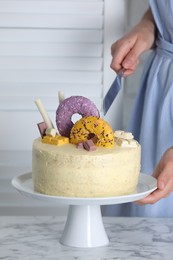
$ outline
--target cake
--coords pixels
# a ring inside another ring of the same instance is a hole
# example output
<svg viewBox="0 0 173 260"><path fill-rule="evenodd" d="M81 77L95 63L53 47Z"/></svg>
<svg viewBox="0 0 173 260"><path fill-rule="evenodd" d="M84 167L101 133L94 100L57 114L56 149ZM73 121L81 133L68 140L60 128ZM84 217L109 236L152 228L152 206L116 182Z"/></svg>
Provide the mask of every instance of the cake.
<svg viewBox="0 0 173 260"><path fill-rule="evenodd" d="M33 142L32 159L32 177L35 191L49 195L71 197L107 197L127 195L135 192L138 182L140 170L140 164L141 148L138 142L134 140L131 133L119 130L114 132L109 124L97 115L86 116L81 113L83 117L70 127L70 131L65 131L69 136L57 133L49 122L45 122L45 131L39 131L43 134ZM48 123L51 127L47 128ZM42 117L46 118L47 115Z"/></svg>

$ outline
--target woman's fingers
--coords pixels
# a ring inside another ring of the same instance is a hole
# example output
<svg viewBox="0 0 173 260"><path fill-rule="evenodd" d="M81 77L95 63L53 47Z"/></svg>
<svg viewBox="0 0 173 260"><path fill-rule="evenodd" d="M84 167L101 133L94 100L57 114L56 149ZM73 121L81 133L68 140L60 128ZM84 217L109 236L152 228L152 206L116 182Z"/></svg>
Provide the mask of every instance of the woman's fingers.
<svg viewBox="0 0 173 260"><path fill-rule="evenodd" d="M143 205L150 204L154 204L160 200L161 199L167 197L167 195L169 194L165 193L165 191L157 189L158 190L156 190L152 193L146 197L138 201L135 201L136 204Z"/></svg>
<svg viewBox="0 0 173 260"><path fill-rule="evenodd" d="M157 202L161 199L167 197L173 190L173 162L171 157L171 160L166 160L169 159L169 154L167 153L161 160L159 164L157 166L154 172L154 175L157 179L157 190L156 190L148 196L141 200L134 202L141 205L149 204L153 204Z"/></svg>
<svg viewBox="0 0 173 260"><path fill-rule="evenodd" d="M115 49L114 54L112 58L112 61L110 67L115 71L118 73L122 68L124 68L126 72L124 75L127 76L133 74L137 67L139 63L139 58L140 52L138 49L137 50L135 45L130 51L127 47L125 49L123 45L122 46L119 50L116 50L116 46Z"/></svg>
<svg viewBox="0 0 173 260"><path fill-rule="evenodd" d="M171 192L173 191L173 161L169 161L169 163L168 161L162 170L161 170L157 180L157 185L159 189L165 191L166 195L167 195Z"/></svg>
<svg viewBox="0 0 173 260"><path fill-rule="evenodd" d="M111 50L112 57L111 68L117 72L122 69L122 63L126 56L130 50L131 46L130 47L127 43L129 42L126 42L126 38L121 38L123 39L119 40L112 45Z"/></svg>

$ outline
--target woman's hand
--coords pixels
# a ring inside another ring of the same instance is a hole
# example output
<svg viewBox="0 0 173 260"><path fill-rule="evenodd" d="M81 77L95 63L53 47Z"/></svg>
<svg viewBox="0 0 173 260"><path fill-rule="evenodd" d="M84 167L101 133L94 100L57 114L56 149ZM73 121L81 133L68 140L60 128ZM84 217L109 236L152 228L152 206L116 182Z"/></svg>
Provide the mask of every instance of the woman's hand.
<svg viewBox="0 0 173 260"><path fill-rule="evenodd" d="M153 204L160 200L161 199L167 197L173 190L173 146L166 151L160 160L153 174L153 175L157 180L157 190L156 190L148 196L147 197L136 202L135 203L142 205L149 204Z"/></svg>
<svg viewBox="0 0 173 260"><path fill-rule="evenodd" d="M155 39L155 25L153 19L152 13L151 13L150 9L149 9L144 16L140 23L129 33L122 38L115 42L111 47L112 60L111 64L111 68L117 73L123 68L125 69L125 76L133 74L139 62L139 58L140 54L149 49L152 47Z"/></svg>

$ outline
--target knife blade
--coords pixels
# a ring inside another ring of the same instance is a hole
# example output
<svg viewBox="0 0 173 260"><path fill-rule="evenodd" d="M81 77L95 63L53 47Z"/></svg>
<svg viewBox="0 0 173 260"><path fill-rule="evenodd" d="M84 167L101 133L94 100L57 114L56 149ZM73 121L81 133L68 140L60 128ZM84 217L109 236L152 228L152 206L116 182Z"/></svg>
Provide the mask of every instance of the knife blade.
<svg viewBox="0 0 173 260"><path fill-rule="evenodd" d="M125 71L124 67L118 74L112 84L108 91L103 100L103 112L105 116L111 106L114 100L119 92L121 88L121 80L124 74Z"/></svg>

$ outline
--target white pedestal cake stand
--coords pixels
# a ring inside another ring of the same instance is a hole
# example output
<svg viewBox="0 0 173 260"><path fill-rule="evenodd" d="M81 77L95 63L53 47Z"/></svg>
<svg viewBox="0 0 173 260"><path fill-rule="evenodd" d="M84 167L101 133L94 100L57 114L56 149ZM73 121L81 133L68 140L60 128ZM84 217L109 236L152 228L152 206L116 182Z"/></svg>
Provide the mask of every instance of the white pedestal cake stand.
<svg viewBox="0 0 173 260"><path fill-rule="evenodd" d="M136 193L124 196L113 197L91 198L76 198L72 197L50 196L38 193L33 188L32 177L32 173L27 173L16 177L12 181L12 185L22 194L26 196L34 199L43 200L60 204L61 203L69 205L68 215L64 230L60 242L64 245L74 247L80 247L87 248L103 246L108 244L109 242L103 223L101 214L100 205L120 204L122 203L131 202L143 198L149 194L156 189L156 179L150 176L141 173L140 175L139 182Z"/></svg>

